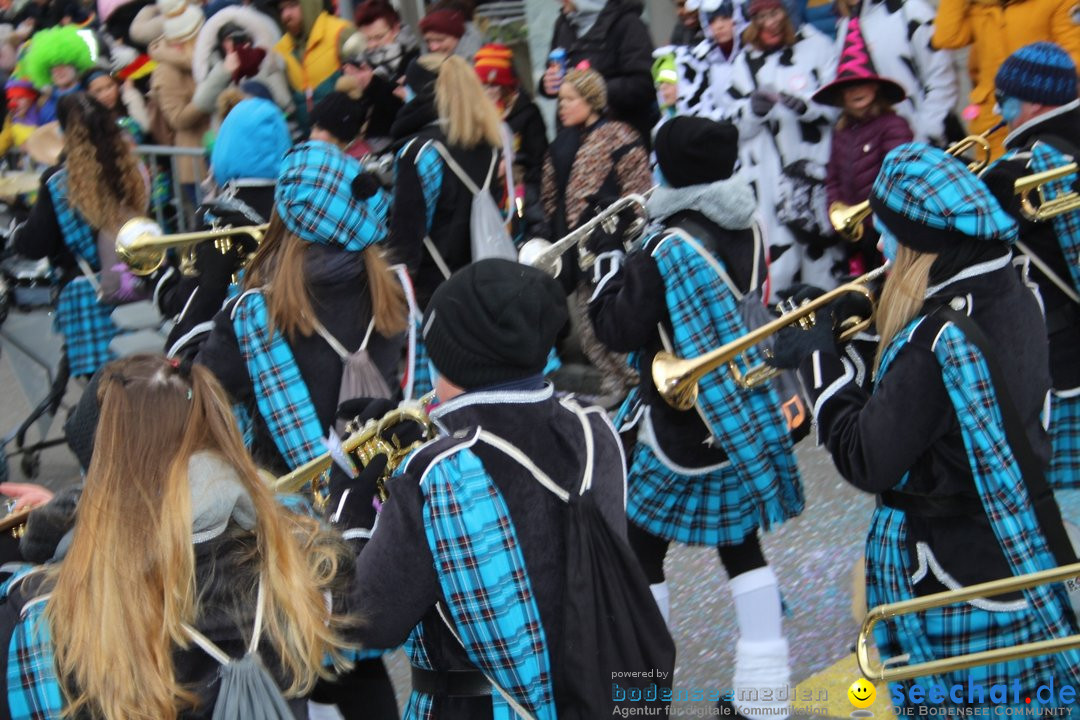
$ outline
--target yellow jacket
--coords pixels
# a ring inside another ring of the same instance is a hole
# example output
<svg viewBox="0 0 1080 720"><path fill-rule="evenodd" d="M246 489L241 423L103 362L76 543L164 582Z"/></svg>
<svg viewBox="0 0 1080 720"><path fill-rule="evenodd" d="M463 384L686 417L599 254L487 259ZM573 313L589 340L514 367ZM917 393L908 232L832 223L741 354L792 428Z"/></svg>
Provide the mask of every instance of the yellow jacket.
<svg viewBox="0 0 1080 720"><path fill-rule="evenodd" d="M1077 0L1022 0L1014 2L998 2L994 0L941 0L936 18L932 46L938 49L958 49L971 45L968 65L972 84L971 103L978 108L978 114L969 120L969 130L974 133L982 133L1002 120L994 111L994 79L999 67L1008 56L1023 46L1040 41L1054 42L1066 50L1080 68L1080 5ZM1008 130L1000 130L992 136L994 155L1001 155L1001 143Z"/></svg>
<svg viewBox="0 0 1080 720"><path fill-rule="evenodd" d="M294 91L310 96L319 86L339 70L341 65L339 49L344 40L342 33L350 34L354 28L347 22L322 11L314 21L307 35L307 40L302 52L301 59L297 57L295 39L287 32L274 47L285 60L288 79Z"/></svg>

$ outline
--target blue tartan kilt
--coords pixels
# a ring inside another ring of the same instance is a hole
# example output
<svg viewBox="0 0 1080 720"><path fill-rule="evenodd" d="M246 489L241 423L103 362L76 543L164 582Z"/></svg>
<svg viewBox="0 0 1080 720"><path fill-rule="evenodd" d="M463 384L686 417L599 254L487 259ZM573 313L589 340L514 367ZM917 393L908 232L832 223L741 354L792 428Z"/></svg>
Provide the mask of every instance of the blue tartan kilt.
<svg viewBox="0 0 1080 720"><path fill-rule="evenodd" d="M1053 457L1047 476L1048 484L1055 490L1080 488L1080 394L1064 397L1054 391L1051 403L1051 419L1049 428L1053 449Z"/></svg>
<svg viewBox="0 0 1080 720"><path fill-rule="evenodd" d="M922 642L932 658L938 659L1046 639L1047 635L1038 616L1029 606L1017 609L988 610L965 602L903 616L910 619L906 627L916 626L923 636ZM885 520L881 510L875 512L866 546L867 598L869 607L912 597L910 579L903 576L911 573L905 539L897 530L897 523ZM1053 656L1040 656L942 674L941 678L948 687L959 683L965 687L963 707L980 707L992 704L988 695L981 700L976 692L969 705L967 694L969 680L974 685L981 685L988 694L992 685L1005 685L1008 689L1007 704L1012 704L1015 683L1019 681L1019 705L1028 707L1023 700L1033 696L1038 686L1049 683L1051 678L1062 675ZM882 660L910 653L918 638L911 638L897 619L877 623L874 629L874 638ZM892 700L899 697L906 701L911 684L919 683L925 689L933 682L928 678L889 684ZM910 703L902 702L897 707L910 707ZM902 695L897 686L905 688Z"/></svg>
<svg viewBox="0 0 1080 720"><path fill-rule="evenodd" d="M72 376L91 375L113 358L109 350L109 343L121 331L112 323L111 316L114 307L99 303L95 289L86 277L76 277L60 291L53 328L65 337L65 349Z"/></svg>
<svg viewBox="0 0 1080 720"><path fill-rule="evenodd" d="M698 475L674 470L663 462L652 447L639 441L634 451L628 476L627 517L635 525L659 537L686 544L712 547L738 544L760 527L759 519L762 515L788 519L795 515L786 511L778 499L773 501L776 507L764 512L756 507L731 464L704 470Z"/></svg>

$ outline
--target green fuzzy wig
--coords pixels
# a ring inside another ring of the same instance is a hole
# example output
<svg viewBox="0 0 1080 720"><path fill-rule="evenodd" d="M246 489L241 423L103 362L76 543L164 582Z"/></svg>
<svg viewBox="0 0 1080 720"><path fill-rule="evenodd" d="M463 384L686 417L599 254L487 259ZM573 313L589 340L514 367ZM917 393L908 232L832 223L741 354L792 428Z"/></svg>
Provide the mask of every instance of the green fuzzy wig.
<svg viewBox="0 0 1080 720"><path fill-rule="evenodd" d="M89 47L73 26L62 26L39 31L32 36L26 55L21 60L19 70L40 90L52 83L50 72L53 67L64 65L72 65L79 74L91 67L93 63Z"/></svg>

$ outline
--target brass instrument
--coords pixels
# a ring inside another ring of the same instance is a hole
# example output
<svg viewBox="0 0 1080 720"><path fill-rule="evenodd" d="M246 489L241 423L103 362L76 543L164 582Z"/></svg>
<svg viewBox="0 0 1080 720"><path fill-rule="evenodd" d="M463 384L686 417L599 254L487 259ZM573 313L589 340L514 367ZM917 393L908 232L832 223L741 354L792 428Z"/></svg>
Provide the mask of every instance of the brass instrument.
<svg viewBox="0 0 1080 720"><path fill-rule="evenodd" d="M838 287L739 338L696 358L681 359L670 353L662 351L657 353L652 364L652 378L660 394L669 405L680 410L687 410L694 406L698 392L698 383L704 376L723 365L727 365L734 381L741 387L749 389L758 387L781 371L763 363L743 368L737 358L750 348L763 342L780 330L793 324L812 325L814 313L846 294L853 293L864 296L870 303L873 312L866 318L847 318L841 324L840 341L847 341L871 325L876 309L875 298L867 285L886 271L887 266L882 266L848 283Z"/></svg>
<svg viewBox="0 0 1080 720"><path fill-rule="evenodd" d="M232 236L247 235L260 242L269 225L230 227L194 232L165 235L157 223L147 217L136 217L126 221L117 234L116 253L129 267L134 274L142 276L150 274L161 268L165 261L167 249L176 248L182 250L181 269L184 274L191 274L194 266L193 249L200 243L213 240L218 250L224 254L233 247Z"/></svg>
<svg viewBox="0 0 1080 720"><path fill-rule="evenodd" d="M385 501L388 497L384 483L389 475L415 448L435 436L435 429L424 408L435 398L433 392L424 396L416 403L400 407L377 419L370 419L361 426L356 419L349 423L347 430L349 434L342 440L341 449L345 455L354 455L364 467L379 455L386 455L388 462L386 470L377 482L380 501ZM327 476L335 457L328 451L272 482L275 493L295 493L310 485L316 509L323 510L328 499L326 492ZM388 438L384 437L388 430L400 422L413 421L423 428L420 440L403 447L396 434Z"/></svg>
<svg viewBox="0 0 1080 720"><path fill-rule="evenodd" d="M1073 580L1080 576L1080 562L1069 565L1019 576L1001 579L872 608L863 621L857 642L856 653L860 670L865 677L873 681L895 682L928 675L957 671L977 666L1009 661L1080 648L1080 634L973 653L910 665L893 665L889 658L872 664L869 651L870 639L874 625L894 617L944 606L977 598L990 597L1045 584Z"/></svg>
<svg viewBox="0 0 1080 720"><path fill-rule="evenodd" d="M528 241L520 248L518 262L533 266L553 276L559 276L562 266L562 255L575 246L579 248L579 266L586 271L595 261L595 257L585 249L585 242L596 228L603 225L608 232L612 231L620 213L628 208L638 207L641 216L627 232L628 236L634 238L643 232L647 221L646 202L653 189L643 194L630 194L617 200L580 227L553 243L537 238Z"/></svg>
<svg viewBox="0 0 1080 720"><path fill-rule="evenodd" d="M831 204L828 210L830 222L837 233L852 243L860 241L863 235L863 222L871 212L868 200L850 206L838 201ZM978 175L991 163L991 147L988 137L1006 124L1002 122L980 135L970 135L958 141L944 151L949 154L958 157L975 148L977 157L968 164L968 169Z"/></svg>
<svg viewBox="0 0 1080 720"><path fill-rule="evenodd" d="M1073 162L1045 171L1025 176L1015 180L1014 193L1020 196L1021 213L1030 221L1046 221L1064 213L1080 210L1080 192L1074 190L1049 200L1044 197L1043 186L1048 183L1078 172L1078 164ZM1035 205L1030 196L1037 191L1040 201Z"/></svg>
<svg viewBox="0 0 1080 720"><path fill-rule="evenodd" d="M33 508L29 507L25 507L17 511L9 511L9 513L0 519L0 533L10 531L13 538L18 539L24 534L28 517ZM10 506L14 506L14 501L11 501Z"/></svg>

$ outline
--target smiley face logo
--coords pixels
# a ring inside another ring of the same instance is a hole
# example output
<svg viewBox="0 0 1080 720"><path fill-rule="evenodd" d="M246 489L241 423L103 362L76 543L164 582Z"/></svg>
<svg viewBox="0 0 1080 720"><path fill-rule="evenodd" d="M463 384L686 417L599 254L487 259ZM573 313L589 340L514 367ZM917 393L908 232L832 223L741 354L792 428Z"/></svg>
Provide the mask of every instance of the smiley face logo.
<svg viewBox="0 0 1080 720"><path fill-rule="evenodd" d="M861 678L851 684L848 690L848 697L853 706L857 708L867 708L872 705L876 697L876 690L873 684L865 679Z"/></svg>

